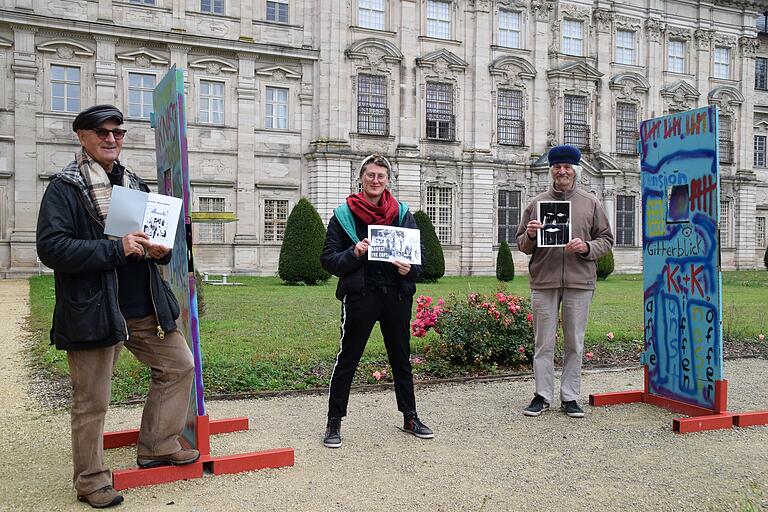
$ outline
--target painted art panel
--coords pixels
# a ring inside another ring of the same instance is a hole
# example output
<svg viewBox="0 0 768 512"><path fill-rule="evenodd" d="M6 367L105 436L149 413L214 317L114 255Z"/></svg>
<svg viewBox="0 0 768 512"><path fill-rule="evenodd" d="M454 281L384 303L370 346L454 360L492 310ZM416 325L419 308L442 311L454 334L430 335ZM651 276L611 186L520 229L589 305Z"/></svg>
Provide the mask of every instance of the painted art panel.
<svg viewBox="0 0 768 512"><path fill-rule="evenodd" d="M649 377L649 391L653 394L695 405L713 409L715 381L723 379L722 349L721 288L719 233L719 194L718 115L716 107L710 106L644 121L640 128L643 247L645 347L642 362L647 365Z"/></svg>
<svg viewBox="0 0 768 512"><path fill-rule="evenodd" d="M177 322L179 328L184 335L193 353L195 365L195 384L192 388L184 437L194 448L196 417L205 414L197 301L192 253L191 218L191 197L185 111L183 72L174 66L165 76L153 92L153 124L155 138L157 174L159 193L180 198L183 202L182 214L179 220L171 261L165 268L165 276L180 304L181 314Z"/></svg>

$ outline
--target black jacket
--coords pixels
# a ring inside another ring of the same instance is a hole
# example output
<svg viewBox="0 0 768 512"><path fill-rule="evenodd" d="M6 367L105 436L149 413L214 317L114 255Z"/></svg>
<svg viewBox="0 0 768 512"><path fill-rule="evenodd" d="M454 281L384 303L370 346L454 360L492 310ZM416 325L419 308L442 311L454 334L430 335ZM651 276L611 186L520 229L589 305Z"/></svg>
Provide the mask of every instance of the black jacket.
<svg viewBox="0 0 768 512"><path fill-rule="evenodd" d="M89 349L114 345L128 339L128 328L119 306L116 267L127 263L121 240L109 240L104 234L104 227L98 218L88 196L83 180L74 161L51 180L43 197L37 222L37 252L42 262L54 270L56 299L50 338L58 349L67 350ZM178 302L160 274L157 264L166 264L170 259L170 252L162 261L146 260L149 269L151 297L158 323L158 332L169 332L177 328L175 321L180 312ZM129 173L132 187L148 192L150 188L133 173Z"/></svg>
<svg viewBox="0 0 768 512"><path fill-rule="evenodd" d="M367 254L358 258L354 253L355 244L334 215L329 222L321 259L322 268L339 278L336 291L336 297L341 301L346 294L363 292L366 284L366 270L368 266ZM397 275L399 282L399 292L401 296L406 297L414 296L416 289L415 283L422 274L422 265L411 265L410 271L404 276ZM403 219L401 227L419 229L412 214L408 211ZM426 256L422 242L421 246L422 264Z"/></svg>

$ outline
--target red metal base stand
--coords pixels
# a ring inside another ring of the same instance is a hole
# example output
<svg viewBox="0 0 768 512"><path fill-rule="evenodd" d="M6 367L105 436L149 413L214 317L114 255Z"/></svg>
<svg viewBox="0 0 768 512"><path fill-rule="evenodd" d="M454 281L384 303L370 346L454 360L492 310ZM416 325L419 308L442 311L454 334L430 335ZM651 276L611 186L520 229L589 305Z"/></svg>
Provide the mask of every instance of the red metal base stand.
<svg viewBox="0 0 768 512"><path fill-rule="evenodd" d="M213 474L228 474L261 469L294 466L294 451L290 448L284 448L217 457L210 456L210 435L248 430L248 418L236 418L210 421L208 416L198 416L196 428L196 445L201 454L199 460L192 464L181 466L164 466L146 469L139 468L113 471L113 487L117 490L152 485L186 479L202 477L205 469ZM107 449L136 444L138 437L138 429L104 433L104 448Z"/></svg>
<svg viewBox="0 0 768 512"><path fill-rule="evenodd" d="M768 425L768 411L757 411L737 413L727 411L727 380L715 381L715 395L714 408L710 409L655 395L649 392L648 366L644 366L644 391L612 392L589 395L590 406L604 406L639 402L646 403L688 415L690 417L673 419L673 431L680 433L686 433L710 430L759 425Z"/></svg>

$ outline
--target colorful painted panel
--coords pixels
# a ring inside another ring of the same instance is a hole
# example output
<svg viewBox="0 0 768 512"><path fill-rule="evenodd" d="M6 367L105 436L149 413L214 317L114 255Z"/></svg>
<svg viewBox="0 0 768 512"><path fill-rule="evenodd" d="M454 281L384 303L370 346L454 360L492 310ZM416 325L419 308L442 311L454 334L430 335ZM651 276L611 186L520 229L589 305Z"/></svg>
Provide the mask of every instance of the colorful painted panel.
<svg viewBox="0 0 768 512"><path fill-rule="evenodd" d="M719 263L719 172L717 111L715 107L706 107L643 121L640 130L643 244L645 347L643 362L647 365L649 377L649 391L653 394L712 409L714 405L714 381L723 379L722 360L721 285Z"/></svg>
<svg viewBox="0 0 768 512"><path fill-rule="evenodd" d="M186 428L184 436L191 445L195 447L195 416L205 415L196 289L192 255L190 183L187 145L183 72L174 66L165 76L155 89L153 95L153 125L155 133L158 186L160 193L183 199L183 214L179 221L171 262L165 268L166 277L181 306L181 314L177 322L192 350L195 363L195 385L192 390Z"/></svg>

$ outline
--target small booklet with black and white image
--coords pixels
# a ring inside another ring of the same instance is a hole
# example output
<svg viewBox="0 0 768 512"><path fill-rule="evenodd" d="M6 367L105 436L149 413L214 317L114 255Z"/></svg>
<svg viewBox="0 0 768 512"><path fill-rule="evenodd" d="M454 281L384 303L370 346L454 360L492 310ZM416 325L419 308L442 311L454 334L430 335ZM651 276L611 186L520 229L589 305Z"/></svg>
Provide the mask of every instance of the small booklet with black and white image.
<svg viewBox="0 0 768 512"><path fill-rule="evenodd" d="M108 235L120 237L136 231L142 231L149 235L152 243L162 245L169 248L173 248L177 228L182 206L182 199L155 193L149 193L115 185L112 190L112 194L104 232Z"/></svg>
<svg viewBox="0 0 768 512"><path fill-rule="evenodd" d="M565 246L571 239L571 201L554 201L542 201L538 202L538 217L543 226L538 232L538 240L537 242L539 247L558 247Z"/></svg>
<svg viewBox="0 0 768 512"><path fill-rule="evenodd" d="M382 225L368 225L368 238L369 242L368 257L369 261L402 261L414 265L421 265L420 231L416 229Z"/></svg>

